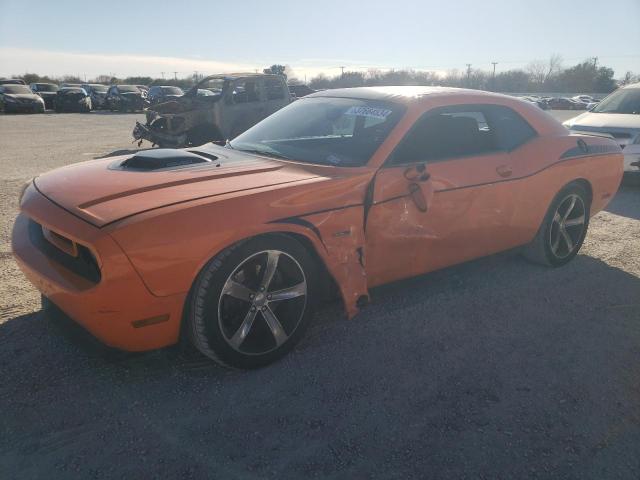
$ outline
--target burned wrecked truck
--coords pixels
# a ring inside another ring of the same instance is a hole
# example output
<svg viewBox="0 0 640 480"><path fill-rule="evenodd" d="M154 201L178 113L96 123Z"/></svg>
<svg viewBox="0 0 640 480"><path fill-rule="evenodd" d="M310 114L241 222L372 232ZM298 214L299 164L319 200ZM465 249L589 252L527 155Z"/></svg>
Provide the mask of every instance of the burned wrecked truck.
<svg viewBox="0 0 640 480"><path fill-rule="evenodd" d="M146 124L137 122L133 132L133 137L141 143L144 139L162 147L181 147L191 145L199 145L213 141L224 141L235 137L279 109L291 102L291 98L284 76L264 74L222 74L205 78L189 90L181 97L150 107L146 112Z"/></svg>

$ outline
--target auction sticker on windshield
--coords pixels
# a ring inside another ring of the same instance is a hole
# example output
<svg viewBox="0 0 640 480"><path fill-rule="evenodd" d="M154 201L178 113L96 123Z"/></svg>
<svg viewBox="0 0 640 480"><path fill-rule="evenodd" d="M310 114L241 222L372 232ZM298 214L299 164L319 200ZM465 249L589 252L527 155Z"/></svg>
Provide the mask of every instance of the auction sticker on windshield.
<svg viewBox="0 0 640 480"><path fill-rule="evenodd" d="M364 106L351 106L345 113L345 115L349 115L366 117L380 119L384 120L393 112L388 109L379 108Z"/></svg>

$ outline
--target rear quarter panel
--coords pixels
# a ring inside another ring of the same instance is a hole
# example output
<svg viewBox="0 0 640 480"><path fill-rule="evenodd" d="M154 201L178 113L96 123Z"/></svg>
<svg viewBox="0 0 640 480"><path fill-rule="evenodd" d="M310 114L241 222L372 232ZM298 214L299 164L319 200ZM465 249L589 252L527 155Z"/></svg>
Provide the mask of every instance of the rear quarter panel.
<svg viewBox="0 0 640 480"><path fill-rule="evenodd" d="M623 170L623 156L617 144L609 139L579 135L569 135L565 134L559 135L538 137L513 153L513 168L514 188L518 189L516 207L513 212L512 225L516 234L518 245L530 242L536 234L553 199L562 188L571 182L578 181L586 182L591 190L592 200L590 212L591 216L602 210L614 196L620 184ZM578 145L579 139L587 145L587 151L583 151Z"/></svg>

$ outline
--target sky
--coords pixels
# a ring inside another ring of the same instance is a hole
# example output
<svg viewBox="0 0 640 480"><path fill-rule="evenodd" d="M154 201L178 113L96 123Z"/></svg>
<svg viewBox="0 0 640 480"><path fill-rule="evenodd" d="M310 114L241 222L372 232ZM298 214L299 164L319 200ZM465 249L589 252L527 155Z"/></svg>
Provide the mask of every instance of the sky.
<svg viewBox="0 0 640 480"><path fill-rule="evenodd" d="M204 74L261 69L275 63L289 65L291 74L302 80L321 73L332 76L340 73L340 65L349 70L405 68L442 72L454 69L464 70L469 62L474 69L492 70L491 62L497 62L496 71L525 67L532 60L546 60L553 54L561 55L565 67L598 56L598 64L612 67L620 78L628 69L640 75L640 0L583 0L579 2L563 0L438 0L368 0L364 1L332 0L309 1L253 0L232 1L202 0L144 1L0 0L0 77L29 72L57 76L72 74L92 78L103 73L119 76L186 77L197 71Z"/></svg>

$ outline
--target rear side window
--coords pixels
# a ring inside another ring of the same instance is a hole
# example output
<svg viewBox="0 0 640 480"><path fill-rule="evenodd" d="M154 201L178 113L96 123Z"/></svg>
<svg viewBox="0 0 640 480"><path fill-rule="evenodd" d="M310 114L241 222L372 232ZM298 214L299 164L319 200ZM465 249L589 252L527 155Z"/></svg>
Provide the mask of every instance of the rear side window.
<svg viewBox="0 0 640 480"><path fill-rule="evenodd" d="M498 148L494 133L483 111L475 106L467 106L463 109L457 106L437 109L428 113L415 123L413 128L404 139L391 160L391 164L403 164L421 161L438 161L452 158L479 155L497 150Z"/></svg>
<svg viewBox="0 0 640 480"><path fill-rule="evenodd" d="M270 100L284 99L285 95L282 83L278 80L274 79L267 79L265 82L266 93L267 95L267 99Z"/></svg>
<svg viewBox="0 0 640 480"><path fill-rule="evenodd" d="M259 101L258 88L257 82L254 80L250 80L238 80L234 85L232 95L233 100L235 104L252 102Z"/></svg>
<svg viewBox="0 0 640 480"><path fill-rule="evenodd" d="M536 131L531 127L527 121L516 112L510 108L503 106L495 105L485 106L484 110L488 118L489 122L493 127L498 148L502 150L511 151L538 135Z"/></svg>
<svg viewBox="0 0 640 480"><path fill-rule="evenodd" d="M433 162L462 157L476 156L498 151L511 151L537 135L536 131L516 112L510 108L498 105L457 105L435 109L425 114L405 137L390 160L390 164L403 164L427 161Z"/></svg>

